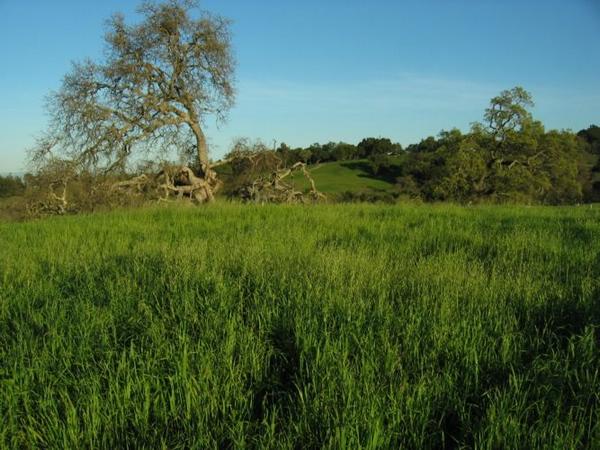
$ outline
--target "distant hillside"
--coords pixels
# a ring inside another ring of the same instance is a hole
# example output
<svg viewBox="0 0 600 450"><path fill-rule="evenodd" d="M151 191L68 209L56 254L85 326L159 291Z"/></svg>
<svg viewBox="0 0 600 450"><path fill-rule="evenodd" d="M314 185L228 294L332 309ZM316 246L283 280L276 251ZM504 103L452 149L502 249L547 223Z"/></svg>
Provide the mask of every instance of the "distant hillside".
<svg viewBox="0 0 600 450"><path fill-rule="evenodd" d="M310 172L319 190L326 194L340 194L346 192L386 192L391 191L394 186L393 180L388 180L375 176L370 172L367 160L354 160L350 161L344 161L332 162L315 165L309 167ZM308 180L300 173L295 173L291 178L296 188L300 190L308 189L310 186Z"/></svg>

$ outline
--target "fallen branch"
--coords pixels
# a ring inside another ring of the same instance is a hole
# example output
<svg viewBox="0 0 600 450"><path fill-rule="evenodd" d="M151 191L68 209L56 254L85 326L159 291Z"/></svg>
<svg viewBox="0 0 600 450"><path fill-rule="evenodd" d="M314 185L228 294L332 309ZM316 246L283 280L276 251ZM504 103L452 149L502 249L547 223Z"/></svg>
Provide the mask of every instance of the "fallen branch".
<svg viewBox="0 0 600 450"><path fill-rule="evenodd" d="M298 162L288 168L276 170L269 175L261 177L250 184L243 193L244 200L260 203L304 203L317 201L325 199L325 195L318 191L314 180L307 169L305 163ZM311 189L307 196L303 193L294 189L292 185L283 180L292 174L300 170L311 185Z"/></svg>

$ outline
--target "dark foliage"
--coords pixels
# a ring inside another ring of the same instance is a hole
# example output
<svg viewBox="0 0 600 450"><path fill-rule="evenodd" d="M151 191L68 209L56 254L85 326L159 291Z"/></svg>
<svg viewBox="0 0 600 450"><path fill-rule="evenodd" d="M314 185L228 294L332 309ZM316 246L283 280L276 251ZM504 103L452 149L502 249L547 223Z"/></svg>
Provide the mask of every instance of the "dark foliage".
<svg viewBox="0 0 600 450"><path fill-rule="evenodd" d="M0 176L0 197L7 197L18 196L23 194L25 190L25 184L23 180L17 176L10 175L6 176Z"/></svg>

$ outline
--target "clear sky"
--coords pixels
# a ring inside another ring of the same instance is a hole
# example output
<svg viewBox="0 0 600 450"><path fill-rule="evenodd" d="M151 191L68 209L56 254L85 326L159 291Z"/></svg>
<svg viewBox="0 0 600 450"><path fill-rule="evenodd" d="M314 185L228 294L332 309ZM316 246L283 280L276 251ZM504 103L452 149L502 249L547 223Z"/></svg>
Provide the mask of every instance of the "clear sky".
<svg viewBox="0 0 600 450"><path fill-rule="evenodd" d="M233 19L233 41L237 62L237 103L227 123L218 127L210 120L208 132L213 158L222 157L235 137L261 138L268 143L285 141L289 146L305 146L315 142L342 141L354 143L367 136L388 137L405 145L454 126L466 131L471 122L480 120L489 99L500 91L520 84L532 93L536 104L533 113L550 128L580 129L600 121L600 0L203 0L203 8ZM25 151L47 124L43 100L50 91L58 89L71 61L102 56L104 20L117 10L134 20L137 0L0 0L0 172L25 170Z"/></svg>

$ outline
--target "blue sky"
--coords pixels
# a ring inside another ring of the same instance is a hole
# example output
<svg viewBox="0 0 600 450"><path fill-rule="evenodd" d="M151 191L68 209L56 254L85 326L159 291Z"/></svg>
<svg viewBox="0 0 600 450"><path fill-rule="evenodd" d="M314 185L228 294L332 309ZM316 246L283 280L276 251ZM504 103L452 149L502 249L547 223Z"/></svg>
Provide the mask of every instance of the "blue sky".
<svg viewBox="0 0 600 450"><path fill-rule="evenodd" d="M412 0L320 0L287 1L261 0L204 0L201 7L233 19L233 40L237 62L237 103L226 124L217 127L213 120L207 121L212 155L215 159L225 154L234 138L243 136L299 146L341 140L354 143L367 136L385 136L406 145L455 126L466 131L472 121L480 120L489 99L500 91L520 84L532 93L536 102L533 114L551 128L581 129L600 120L600 0ZM25 151L47 124L43 98L58 87L72 60L101 57L104 20L117 10L134 20L137 1L123 0L0 0L0 172L25 170Z"/></svg>

